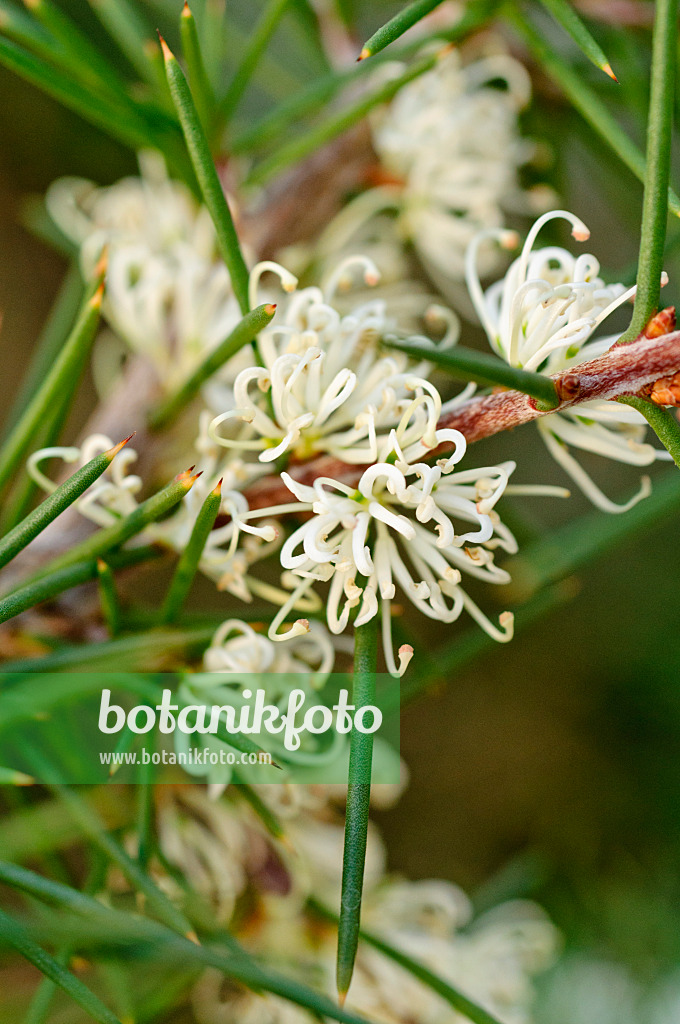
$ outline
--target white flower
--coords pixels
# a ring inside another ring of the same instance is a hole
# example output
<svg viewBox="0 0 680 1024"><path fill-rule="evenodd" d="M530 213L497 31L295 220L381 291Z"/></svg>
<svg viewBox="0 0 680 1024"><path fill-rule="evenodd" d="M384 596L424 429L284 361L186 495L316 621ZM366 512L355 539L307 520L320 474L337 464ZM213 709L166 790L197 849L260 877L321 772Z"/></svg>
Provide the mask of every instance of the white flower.
<svg viewBox="0 0 680 1024"><path fill-rule="evenodd" d="M389 434L405 417L416 444L422 436L431 437L442 406L438 395L406 357L396 353L382 356L378 350L379 339L396 330L381 299L363 304L342 317L331 303L337 288L351 284L351 271L359 265L368 283L378 280L377 268L365 257L350 257L338 266L324 292L315 287L299 291L289 299L283 316L258 336L258 352L264 365L242 369L234 383L234 406L212 419L208 435L218 444L238 452L257 451L259 462L268 463L287 453L303 458L318 452L327 452L353 464L374 461L390 448ZM440 345L454 344L459 324L453 315L438 311L448 330ZM235 436L225 437L219 430L224 426L241 428ZM409 456L425 454L426 446L408 451Z"/></svg>
<svg viewBox="0 0 680 1024"><path fill-rule="evenodd" d="M550 219L565 219L571 224L573 236L579 241L587 240L590 232L580 219L559 209L543 215L535 222L518 257L502 279L483 291L477 259L480 245L493 236L508 247L516 243L513 232L481 232L471 244L466 257L466 275L469 292L492 348L510 365L551 375L607 352L617 336L593 337L601 323L615 310L634 295L635 288L626 289L622 284L606 285L599 275L600 265L594 256L586 253L576 257L563 248L552 246L534 249L538 233ZM629 501L620 506L604 495L568 450L568 445L633 465L646 466L669 455L645 442L647 423L638 411L614 402L595 401L539 419L538 427L550 452L594 504L607 512L623 512L649 493L649 479L644 477L639 492Z"/></svg>
<svg viewBox="0 0 680 1024"><path fill-rule="evenodd" d="M410 647L400 648L398 669L392 651L390 605L398 586L422 613L439 621L453 622L465 608L489 635L502 642L512 637L512 615L503 613L499 628L492 624L460 585L463 573L493 583L507 583L509 576L494 564L493 550L499 547L515 553L516 542L493 509L506 486L515 463L461 472L452 471L465 452L465 438L457 431L435 431L434 443L447 441L455 446L452 455L432 467L424 463L408 464L394 434L396 462L378 462L364 471L356 489L329 478L319 477L312 486L301 485L284 472L282 478L304 508L315 515L292 533L281 547L280 559L291 580L300 579L287 603L275 616L268 634L273 639L286 639L291 633L281 635L277 632L294 602L307 592L316 580L331 580L327 604L327 622L332 632L339 633L348 625L351 609L358 608L355 626L371 620L382 606L383 644L388 670L394 675L402 675L413 653Z"/></svg>
<svg viewBox="0 0 680 1024"><path fill-rule="evenodd" d="M284 645L274 643L265 635L256 632L249 624L237 619L231 619L224 622L218 629L204 655L203 665L206 672L259 674L264 673L314 673L315 678L326 676L333 670L335 652L332 640L321 626L314 624L314 629Z"/></svg>
<svg viewBox="0 0 680 1024"><path fill-rule="evenodd" d="M396 210L398 234L412 243L430 275L441 288L463 279L465 249L478 230L502 227L508 210L534 210L541 191L523 192L518 184L518 170L532 158L535 147L519 135L518 114L531 98L530 78L522 65L506 54L494 54L463 66L457 49L440 58L435 67L401 89L389 107L378 113L373 120L373 143L385 169L385 181L350 204L359 223L383 210ZM489 246L484 254L488 271L498 266L498 253Z"/></svg>
<svg viewBox="0 0 680 1024"><path fill-rule="evenodd" d="M524 902L503 905L471 923L471 906L462 891L452 884L437 880L409 881L390 878L366 897L363 915L367 930L383 935L390 944L424 965L507 1024L528 1024L534 995L532 977L552 964L558 943L556 930L536 905ZM459 1024L460 1016L429 988L382 953L365 944L359 952L351 992L352 1003L369 1016L395 1023L417 1019L421 1024Z"/></svg>
<svg viewBox="0 0 680 1024"><path fill-rule="evenodd" d="M128 472L129 466L137 460L137 452L127 445L117 455L99 479L93 484L72 504L81 514L101 527L106 527L118 522L121 516L127 516L135 510L138 504L135 496L142 487L142 478ZM114 447L114 442L104 434L92 434L79 446L54 446L41 449L33 453L27 461L27 471L34 481L47 493L52 493L58 486L39 469L41 462L57 457L68 464L76 464L76 468L81 468L97 456Z"/></svg>
<svg viewBox="0 0 680 1024"><path fill-rule="evenodd" d="M141 177L126 179L103 189L83 179L60 179L49 188L46 199L48 209L57 226L81 248L81 263L88 276L106 246L108 253L107 288L102 309L109 323L132 350L151 359L165 388L170 390L181 383L205 354L223 340L240 320L240 312L225 265L218 259L214 227L206 208L198 206L187 187L169 179L161 155L152 151L140 154Z"/></svg>

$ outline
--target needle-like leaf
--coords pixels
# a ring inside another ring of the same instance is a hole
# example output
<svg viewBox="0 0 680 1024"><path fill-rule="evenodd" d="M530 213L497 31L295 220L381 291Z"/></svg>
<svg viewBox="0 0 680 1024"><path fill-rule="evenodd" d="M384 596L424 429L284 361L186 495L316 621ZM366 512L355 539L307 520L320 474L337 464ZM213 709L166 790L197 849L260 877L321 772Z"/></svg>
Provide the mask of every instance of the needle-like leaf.
<svg viewBox="0 0 680 1024"><path fill-rule="evenodd" d="M510 7L505 7L505 15L519 34L523 36L536 58L548 74L559 86L576 109L597 134L642 183L645 179L645 157L594 92L575 71L550 48L528 18L521 16ZM668 207L674 215L680 217L680 200L673 190L668 189Z"/></svg>
<svg viewBox="0 0 680 1024"><path fill-rule="evenodd" d="M381 938L362 929L359 933L360 939L381 952L443 998L457 1014L461 1014L474 1024L500 1024L498 1019L428 968ZM325 919L337 922L339 917L318 901L313 898L309 902L310 908Z"/></svg>
<svg viewBox="0 0 680 1024"><path fill-rule="evenodd" d="M359 56L358 60L363 60L379 52L399 38L408 30L420 21L442 3L442 0L415 0L400 11L369 38L364 45Z"/></svg>
<svg viewBox="0 0 680 1024"><path fill-rule="evenodd" d="M635 301L631 325L617 344L623 344L636 338L656 311L659 303L667 224L667 197L669 187L677 56L677 30L678 0L659 0L655 5L655 17L652 50L650 94L648 117L643 205Z"/></svg>
<svg viewBox="0 0 680 1024"><path fill-rule="evenodd" d="M31 963L44 975L49 978L62 989L88 1014L101 1024L120 1024L119 1019L77 977L67 970L53 957L33 941L24 928L4 911L0 910L0 939L19 953Z"/></svg>
<svg viewBox="0 0 680 1024"><path fill-rule="evenodd" d="M544 7L565 30L589 60L612 79L618 81L605 54L577 13L572 3L567 0L540 0Z"/></svg>
<svg viewBox="0 0 680 1024"><path fill-rule="evenodd" d="M120 606L113 572L111 566L102 559L97 559L96 563L99 594L102 614L108 628L109 635L113 637L118 633L120 626Z"/></svg>
<svg viewBox="0 0 680 1024"><path fill-rule="evenodd" d="M276 29L282 16L291 0L266 0L260 17L252 32L247 46L226 93L219 106L220 116L223 124L229 123L250 81L259 61Z"/></svg>
<svg viewBox="0 0 680 1024"><path fill-rule="evenodd" d="M45 601L53 599L61 593L97 578L98 572L96 558L87 558L63 568L58 568L28 582L4 597L0 599L0 622L4 622ZM140 547L127 552L112 554L108 559L109 565L114 569L125 568L138 564L158 555L156 549L147 547Z"/></svg>
<svg viewBox="0 0 680 1024"><path fill-rule="evenodd" d="M207 496L198 514L189 540L181 555L166 596L161 613L161 621L166 624L174 623L178 618L196 575L205 546L219 513L221 504L221 480Z"/></svg>
<svg viewBox="0 0 680 1024"><path fill-rule="evenodd" d="M332 116L300 137L283 146L254 168L247 180L247 184L263 184L280 171L306 157L349 129L360 121L377 106L388 102L407 84L435 66L438 55L431 55L415 62L400 75L385 82L369 93L363 96L344 110Z"/></svg>
<svg viewBox="0 0 680 1024"><path fill-rule="evenodd" d="M0 493L5 488L28 451L32 440L41 423L48 415L51 408L75 390L97 330L103 293L103 282L94 295L85 302L75 326L50 370L7 439L0 455Z"/></svg>
<svg viewBox="0 0 680 1024"><path fill-rule="evenodd" d="M210 147L204 131L189 87L183 72L165 41L161 37L161 42L170 92L181 124L190 158L206 205L214 222L219 247L230 274L233 288L243 314L249 313L248 288L248 269L244 260L230 210L210 152Z"/></svg>
<svg viewBox="0 0 680 1024"><path fill-rule="evenodd" d="M286 133L289 128L299 123L301 119L317 113L346 86L373 74L377 64L387 60L408 60L422 49L435 42L458 42L488 22L499 0L476 0L475 4L467 7L459 19L451 25L439 27L437 31L413 42L405 44L390 54L381 54L368 63L359 63L344 69L332 72L314 80L309 85L281 103L259 121L240 132L231 140L230 149L232 153L255 152L264 148L274 139Z"/></svg>
<svg viewBox="0 0 680 1024"><path fill-rule="evenodd" d="M212 130L216 109L215 98L205 67L195 19L187 1L185 1L180 20L182 47L187 66L189 83L195 100L197 110L206 135L210 137Z"/></svg>
<svg viewBox="0 0 680 1024"><path fill-rule="evenodd" d="M355 728L351 731L340 910L338 934L336 977L339 1000L343 1006L352 978L358 943L369 817L373 744L373 734L361 732ZM375 703L377 647L377 615L368 622L355 628L355 645L352 702L356 709Z"/></svg>
<svg viewBox="0 0 680 1024"><path fill-rule="evenodd" d="M417 359L425 359L449 373L458 380L475 382L485 386L500 386L518 390L534 398L544 408L556 408L559 403L559 398L552 380L545 375L512 367L493 355L458 346L443 350L417 342L392 338L385 338L384 343L387 347L399 350Z"/></svg>
<svg viewBox="0 0 680 1024"><path fill-rule="evenodd" d="M87 560L95 560L106 555L140 532L144 527L156 521L174 508L187 494L201 474L187 470L177 475L170 483L140 504L135 510L117 523L99 530L48 564L35 578L40 579L45 575Z"/></svg>
<svg viewBox="0 0 680 1024"><path fill-rule="evenodd" d="M133 4L126 0L89 0L90 5L102 23L132 66L144 81L155 87L156 80L145 51L145 45L153 36L153 32L141 15L139 5Z"/></svg>
<svg viewBox="0 0 680 1024"><path fill-rule="evenodd" d="M264 304L247 313L226 339L211 351L177 392L166 399L150 414L149 421L150 428L156 430L171 423L198 393L202 385L209 379L230 359L242 348L254 340L259 332L272 321L276 308L275 304Z"/></svg>
<svg viewBox="0 0 680 1024"><path fill-rule="evenodd" d="M114 447L95 457L74 473L20 523L0 540L0 569L9 562L82 494L93 483L106 471L117 454L133 436L132 434Z"/></svg>

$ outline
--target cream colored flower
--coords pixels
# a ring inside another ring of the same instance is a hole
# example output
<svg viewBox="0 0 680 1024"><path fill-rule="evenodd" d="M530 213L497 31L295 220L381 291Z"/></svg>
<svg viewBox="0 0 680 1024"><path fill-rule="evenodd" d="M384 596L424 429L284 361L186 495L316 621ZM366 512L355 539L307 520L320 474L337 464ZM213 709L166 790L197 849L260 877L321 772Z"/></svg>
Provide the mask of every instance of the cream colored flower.
<svg viewBox="0 0 680 1024"><path fill-rule="evenodd" d="M571 224L573 236L579 241L586 241L590 233L581 220L567 211L555 210L540 217L533 226L519 255L503 278L483 291L477 257L481 245L492 237L506 245L515 244L512 232L483 232L471 243L466 257L468 290L492 348L510 365L551 375L603 354L616 341L616 336L594 336L605 319L636 293L620 284L606 285L599 275L600 265L594 256L586 253L576 257L561 247L534 248L539 233L548 220L565 219ZM549 451L594 505L608 512L623 512L650 493L649 478L643 477L639 492L621 506L608 498L569 452L570 446L632 465L645 466L670 455L646 442L647 424L640 412L615 402L591 402L539 419L538 428Z"/></svg>

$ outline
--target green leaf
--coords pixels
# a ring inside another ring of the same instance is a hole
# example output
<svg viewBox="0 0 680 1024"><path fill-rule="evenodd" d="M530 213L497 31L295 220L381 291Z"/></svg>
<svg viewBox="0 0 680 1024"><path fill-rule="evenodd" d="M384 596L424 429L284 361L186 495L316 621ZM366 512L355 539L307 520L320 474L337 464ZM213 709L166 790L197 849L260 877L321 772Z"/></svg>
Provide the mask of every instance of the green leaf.
<svg viewBox="0 0 680 1024"><path fill-rule="evenodd" d="M523 36L536 58L548 74L559 86L584 119L619 158L622 162L642 183L645 179L645 157L593 91L589 88L580 75L558 56L545 42L543 38L527 18L521 16L509 7L505 7L505 15L519 34ZM674 191L668 189L668 207L674 215L680 217L680 200Z"/></svg>
<svg viewBox="0 0 680 1024"><path fill-rule="evenodd" d="M163 401L149 416L149 425L154 431L171 423L198 393L202 385L209 379L230 359L247 344L254 341L258 333L272 321L276 308L274 304L264 304L247 313L226 339L210 352L178 391Z"/></svg>
<svg viewBox="0 0 680 1024"><path fill-rule="evenodd" d="M74 564L48 571L28 582L4 597L0 599L0 623L10 620L25 611L45 601L51 600L68 590L97 578L98 572L97 558L94 556L78 561ZM130 551L110 555L108 560L110 565L116 569L129 567L158 556L157 548L141 547Z"/></svg>
<svg viewBox="0 0 680 1024"><path fill-rule="evenodd" d="M415 0L405 7L372 35L365 44L358 59L363 60L379 52L396 40L441 4L443 0Z"/></svg>
<svg viewBox="0 0 680 1024"><path fill-rule="evenodd" d="M40 580L45 576L80 563L100 558L121 545L137 534L148 525L156 521L174 508L189 491L201 473L193 474L188 470L178 475L165 487L140 504L135 510L117 523L99 530L52 561L31 580Z"/></svg>
<svg viewBox="0 0 680 1024"><path fill-rule="evenodd" d="M355 125L376 107L391 100L406 84L434 67L438 59L436 55L432 55L415 62L400 75L382 84L371 92L357 100L341 112L332 116L300 137L283 146L256 166L247 179L246 184L262 184L284 169L308 156Z"/></svg>
<svg viewBox="0 0 680 1024"><path fill-rule="evenodd" d="M188 70L188 77L192 93L195 99L196 107L206 135L210 136L214 122L216 110L215 97L206 70L203 58L195 19L189 5L186 1L180 19L180 24L182 47Z"/></svg>
<svg viewBox="0 0 680 1024"><path fill-rule="evenodd" d="M234 292L244 315L249 311L248 286L249 274L242 253L230 210L211 155L209 144L202 126L186 79L176 59L163 39L161 39L167 78L172 98L181 124L190 158L206 205L214 222L219 248L229 271Z"/></svg>
<svg viewBox="0 0 680 1024"><path fill-rule="evenodd" d="M457 1014L461 1014L475 1024L500 1024L499 1020L483 1008L470 999L462 992L437 975L423 964L407 955L381 938L361 929L359 935L360 939L373 947L398 964L439 995L452 1007ZM325 919L337 922L339 917L312 897L308 904L313 911Z"/></svg>
<svg viewBox="0 0 680 1024"><path fill-rule="evenodd" d="M83 369L97 330L103 291L103 284L93 296L86 301L76 324L51 368L11 432L0 453L0 493L2 492L27 454L32 440L41 423L49 414L55 403L65 401L67 395L73 394ZM3 43L0 39L0 51Z"/></svg>
<svg viewBox="0 0 680 1024"><path fill-rule="evenodd" d="M227 977L256 991L266 991L299 1005L318 1017L327 1017L344 1024L370 1024L360 1015L341 1009L327 997L303 984L262 966L239 946L230 934L224 936L222 945L199 945L180 937L164 926L145 918L112 910L88 896L60 883L51 881L31 871L6 862L0 862L0 880L22 891L63 908L75 915L79 946L83 947L90 937L99 946L106 943L129 949L132 944L149 943L159 959L174 963L194 963L220 971Z"/></svg>
<svg viewBox="0 0 680 1024"><path fill-rule="evenodd" d="M116 455L134 435L130 435L114 447L95 457L73 474L53 492L17 526L0 539L0 569L8 563L79 497L93 483L107 470Z"/></svg>
<svg viewBox="0 0 680 1024"><path fill-rule="evenodd" d="M158 887L152 879L107 831L97 811L76 793L76 788L58 784L47 787L60 799L73 818L95 846L118 867L131 885L145 896L149 906L170 929L180 935L195 940L193 929L187 918ZM54 767L43 753L35 748L25 750L28 760L35 765L38 774L45 777L54 776Z"/></svg>
<svg viewBox="0 0 680 1024"><path fill-rule="evenodd" d="M615 81L618 81L611 67L610 62L577 13L573 5L567 0L540 0L544 7L565 30L588 59L597 67Z"/></svg>
<svg viewBox="0 0 680 1024"><path fill-rule="evenodd" d="M167 148L157 132L153 134L150 124L139 117L133 104L125 105L114 103L103 95L98 95L63 69L54 67L15 44L0 36L0 63L10 70L75 112L95 126L135 150L148 146L152 142L167 152Z"/></svg>
<svg viewBox="0 0 680 1024"><path fill-rule="evenodd" d="M141 633L112 640L68 647L45 656L7 662L2 665L2 673L24 672L29 673L50 671L97 670L107 671L113 663L119 671L149 670L157 666L167 666L169 659L201 654L209 644L215 632L216 624L174 629L158 628Z"/></svg>
<svg viewBox="0 0 680 1024"><path fill-rule="evenodd" d="M616 399L622 404L628 405L634 408L644 416L658 438L666 449L671 455L676 465L680 468L680 423L675 412L657 405L649 400L633 396Z"/></svg>
<svg viewBox="0 0 680 1024"><path fill-rule="evenodd" d="M337 987L340 1001L343 1006L352 978L358 943L369 817L373 744L373 734L361 732L353 727L350 737L350 751L346 808L342 879L336 970ZM354 629L355 646L352 703L356 709L375 703L377 648L377 615L368 622Z"/></svg>
<svg viewBox="0 0 680 1024"><path fill-rule="evenodd" d="M166 595L161 614L161 621L165 624L171 624L177 620L194 581L207 540L215 524L221 505L221 489L222 479L207 496L201 508L194 524L190 538L181 555Z"/></svg>
<svg viewBox="0 0 680 1024"><path fill-rule="evenodd" d="M232 779L236 786L236 791L249 805L258 817L269 834L276 840L287 842L285 831L279 819L271 809L261 798L256 788L243 781L239 775L238 770L234 768Z"/></svg>
<svg viewBox="0 0 680 1024"><path fill-rule="evenodd" d="M60 965L58 961L34 942L22 926L0 909L0 938L24 957L42 973L62 989L91 1017L102 1024L120 1024L119 1019L76 977Z"/></svg>
<svg viewBox="0 0 680 1024"><path fill-rule="evenodd" d="M33 348L27 370L17 390L10 412L7 417L5 431L8 432L16 423L23 409L33 396L64 344L82 302L84 287L79 267L74 260L65 275L47 319Z"/></svg>
<svg viewBox="0 0 680 1024"><path fill-rule="evenodd" d="M119 101L127 106L129 102L125 84L120 78L113 67L70 18L63 13L52 0L30 0L31 12L51 35L60 47L61 58L58 62L60 66L81 80L90 82L94 88L106 95L114 101Z"/></svg>
<svg viewBox="0 0 680 1024"><path fill-rule="evenodd" d="M97 559L96 563L99 594L102 614L110 636L114 637L120 630L120 606L113 572L110 565L102 559Z"/></svg>
<svg viewBox="0 0 680 1024"><path fill-rule="evenodd" d="M475 4L467 8L457 22L412 43L403 46L391 54L380 54L368 63L363 62L356 64L350 68L332 72L313 81L309 85L281 103L258 122L234 136L230 144L230 152L235 153L258 151L299 123L301 119L318 112L348 84L374 74L376 65L387 60L409 59L424 47L435 42L455 42L463 39L488 21L499 0L476 0Z"/></svg>
<svg viewBox="0 0 680 1024"><path fill-rule="evenodd" d="M147 82L154 88L157 83L146 49L148 43L153 40L153 33L140 13L140 5L131 3L127 0L88 0L89 4L131 65L137 72L142 80Z"/></svg>
<svg viewBox="0 0 680 1024"><path fill-rule="evenodd" d="M667 196L669 188L677 56L678 0L658 0L654 7L655 15L652 48L650 95L647 129L647 147L636 294L631 324L617 344L621 345L633 340L639 335L658 308L662 275L667 221Z"/></svg>
<svg viewBox="0 0 680 1024"><path fill-rule="evenodd" d="M260 17L252 32L244 53L225 95L219 106L219 114L223 124L229 124L236 109L268 44L291 0L266 0Z"/></svg>
<svg viewBox="0 0 680 1024"><path fill-rule="evenodd" d="M386 347L396 349L418 359L425 359L461 381L471 381L486 386L500 386L515 389L533 397L542 408L553 409L559 405L559 398L551 378L540 373L522 370L508 365L502 360L490 354L476 351L459 346L440 350L433 345L387 337L382 341Z"/></svg>

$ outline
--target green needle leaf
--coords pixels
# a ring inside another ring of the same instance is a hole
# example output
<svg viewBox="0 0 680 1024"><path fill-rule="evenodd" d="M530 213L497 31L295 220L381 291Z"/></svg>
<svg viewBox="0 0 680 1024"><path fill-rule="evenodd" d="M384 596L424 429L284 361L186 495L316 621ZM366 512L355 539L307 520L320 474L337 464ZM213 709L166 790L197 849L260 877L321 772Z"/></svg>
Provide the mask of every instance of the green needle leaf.
<svg viewBox="0 0 680 1024"><path fill-rule="evenodd" d="M111 65L101 53L77 27L75 23L67 16L50 0L23 0L37 19L61 46L64 57L62 64L72 69L75 75L90 80L96 88L105 90L114 100L118 99L127 105L128 99L125 85Z"/></svg>
<svg viewBox="0 0 680 1024"><path fill-rule="evenodd" d="M559 399L554 385L550 377L534 372L523 370L510 366L500 359L490 354L479 352L459 346L444 350L417 342L388 338L382 340L386 347L396 349L418 359L426 359L461 381L471 381L486 386L499 386L516 389L534 398L544 408L555 409L559 404Z"/></svg>
<svg viewBox="0 0 680 1024"><path fill-rule="evenodd" d="M252 33L244 54L219 108L220 116L223 124L229 123L250 81L259 61L274 33L282 16L291 0L267 0L257 23Z"/></svg>
<svg viewBox="0 0 680 1024"><path fill-rule="evenodd" d="M389 45L441 4L443 0L415 0L404 8L371 36L363 47L358 60L361 61L379 52Z"/></svg>
<svg viewBox="0 0 680 1024"><path fill-rule="evenodd" d="M363 884L369 819L370 786L373 748L373 735L353 729L350 738L350 748L341 895L336 970L337 989L341 1006L343 1005L352 979L358 944ZM352 702L356 709L375 703L377 647L377 615L368 622L355 628L355 646Z"/></svg>
<svg viewBox="0 0 680 1024"><path fill-rule="evenodd" d="M108 628L109 634L112 638L118 633L120 626L120 607L113 572L110 565L102 559L97 559L96 563L100 602L103 616Z"/></svg>
<svg viewBox="0 0 680 1024"><path fill-rule="evenodd" d="M233 780L236 785L236 791L250 806L261 821L263 825L272 837L287 844L288 842L284 829L279 819L267 804L260 797L256 788L244 782L239 775L238 771L234 768L233 775Z"/></svg>
<svg viewBox="0 0 680 1024"><path fill-rule="evenodd" d="M248 270L244 260L230 210L212 158L208 141L202 127L190 89L177 60L161 36L161 43L169 88L183 131L187 147L199 184L203 198L215 225L219 247L230 274L234 292L244 315L249 311L248 288Z"/></svg>
<svg viewBox="0 0 680 1024"><path fill-rule="evenodd" d="M44 380L10 434L0 454L0 492L2 492L27 454L33 437L55 404L63 401L74 392L95 336L99 320L103 289L102 283L94 295L84 303L79 317L69 337Z"/></svg>
<svg viewBox="0 0 680 1024"><path fill-rule="evenodd" d="M622 404L628 405L640 412L644 416L667 451L671 454L676 465L680 468L680 425L676 413L667 408L661 407L652 402L642 398L632 396L617 399Z"/></svg>
<svg viewBox="0 0 680 1024"><path fill-rule="evenodd" d="M497 5L498 0L476 0L475 4L466 10L456 23L399 48L392 54L378 56L368 64L361 62L347 69L333 72L316 79L305 88L297 92L252 126L246 128L231 140L230 153L237 153L261 150L277 137L284 134L290 127L299 123L302 118L316 113L338 94L344 86L373 74L378 62L397 59L401 60L410 59L424 47L435 42L455 42L460 41L487 22Z"/></svg>
<svg viewBox="0 0 680 1024"><path fill-rule="evenodd" d="M192 474L190 469L177 476L165 487L139 505L134 511L117 523L101 529L54 560L33 578L39 581L47 574L73 566L86 560L96 560L114 549L119 547L149 524L155 522L177 505L189 491L201 473Z"/></svg>
<svg viewBox="0 0 680 1024"><path fill-rule="evenodd" d="M75 976L58 963L58 961L34 942L23 927L0 909L0 938L36 967L39 971L62 989L88 1014L101 1024L120 1024L119 1019Z"/></svg>
<svg viewBox="0 0 680 1024"><path fill-rule="evenodd" d="M135 150L146 147L152 142L167 152L165 140L158 132L154 132L149 122L140 117L137 107L131 103L126 105L115 103L109 98L101 94L97 95L84 83L77 79L72 71L58 67L51 67L41 59L7 39L0 37L0 63L13 72L75 112L93 125ZM53 59L57 60L59 54L52 52Z"/></svg>
<svg viewBox="0 0 680 1024"><path fill-rule="evenodd" d="M140 5L131 3L127 0L88 0L89 4L127 59L143 80L154 88L157 84L154 70L148 59L145 48L148 41L153 38L153 34L140 14Z"/></svg>
<svg viewBox="0 0 680 1024"><path fill-rule="evenodd" d="M647 145L643 205L636 293L631 325L617 344L623 344L636 338L656 311L659 302L667 223L667 197L669 184L677 55L677 32L678 0L660 0L656 3L652 50L650 95L647 130Z"/></svg>
<svg viewBox="0 0 680 1024"><path fill-rule="evenodd" d="M157 922L134 915L112 910L83 893L8 862L0 862L0 881L72 913L78 923L79 945L83 945L86 935L91 935L96 944L129 947L131 943L148 943L160 958L170 963L191 963L216 969L227 977L256 991L266 991L299 1005L317 1017L334 1019L342 1024L370 1024L364 1017L341 1009L326 996L297 981L261 966L229 936L225 936L222 944L199 945L180 937Z"/></svg>
<svg viewBox="0 0 680 1024"><path fill-rule="evenodd" d="M90 558L66 567L47 572L0 599L0 622L4 622L45 601L50 600L70 589L97 578L98 572L96 558ZM157 549L148 547L140 547L128 552L117 553L109 557L109 563L113 569L127 568L157 556Z"/></svg>
<svg viewBox="0 0 680 1024"><path fill-rule="evenodd" d="M0 569L10 561L81 495L93 483L105 472L118 452L126 445L133 435L131 435L112 448L94 458L65 481L20 523L0 540Z"/></svg>
<svg viewBox="0 0 680 1024"><path fill-rule="evenodd" d="M189 540L181 556L167 593L161 615L161 621L165 624L170 624L176 621L188 595L197 572L202 554L209 536L215 524L221 505L221 491L222 479L207 496L198 514Z"/></svg>
<svg viewBox="0 0 680 1024"><path fill-rule="evenodd" d="M619 158L622 162L642 183L645 179L645 159L643 154L628 136L597 96L574 70L549 48L541 36L528 20L507 7L505 11L506 17L525 40L550 77L556 81L566 96L584 119ZM680 217L680 200L674 191L668 189L668 207L674 215Z"/></svg>
<svg viewBox="0 0 680 1024"><path fill-rule="evenodd" d="M284 145L267 159L258 164L245 182L250 185L264 183L278 172L308 156L359 122L375 107L390 101L403 86L434 67L438 59L437 55L432 55L415 62L400 75L383 84L378 88L357 100L343 111L331 117L311 130L306 134Z"/></svg>
<svg viewBox="0 0 680 1024"><path fill-rule="evenodd" d="M29 786L35 784L32 777L20 771L3 767L0 767L0 785L23 786Z"/></svg>
<svg viewBox="0 0 680 1024"><path fill-rule="evenodd" d="M259 332L271 322L276 309L274 303L257 306L253 311L247 313L226 339L210 352L185 383L180 387L176 393L167 399L150 415L149 422L151 429L156 430L172 422L198 393L202 385L242 348L254 340Z"/></svg>
<svg viewBox="0 0 680 1024"><path fill-rule="evenodd" d="M573 5L567 0L540 0L544 7L565 30L588 59L617 83L618 81L606 56L577 13Z"/></svg>
<svg viewBox="0 0 680 1024"><path fill-rule="evenodd" d="M214 94L206 70L203 58L195 18L186 0L180 19L180 28L183 52L187 64L189 81L192 93L195 98L196 107L205 132L209 136L212 130L216 108Z"/></svg>
<svg viewBox="0 0 680 1024"><path fill-rule="evenodd" d="M655 6L655 19L653 37L645 180L636 295L631 325L617 344L623 344L636 338L656 311L659 303L667 224L667 197L670 170L677 56L677 34L678 0L658 0ZM643 414L659 439L680 468L680 425L675 414L644 398L630 397L619 400Z"/></svg>
<svg viewBox="0 0 680 1024"><path fill-rule="evenodd" d="M499 1020L467 997L466 995L432 972L425 965L410 957L381 938L360 929L360 938L398 964L438 994L456 1011L475 1024L500 1024ZM308 902L309 907L320 916L329 921L337 922L339 917L315 899L311 898Z"/></svg>

